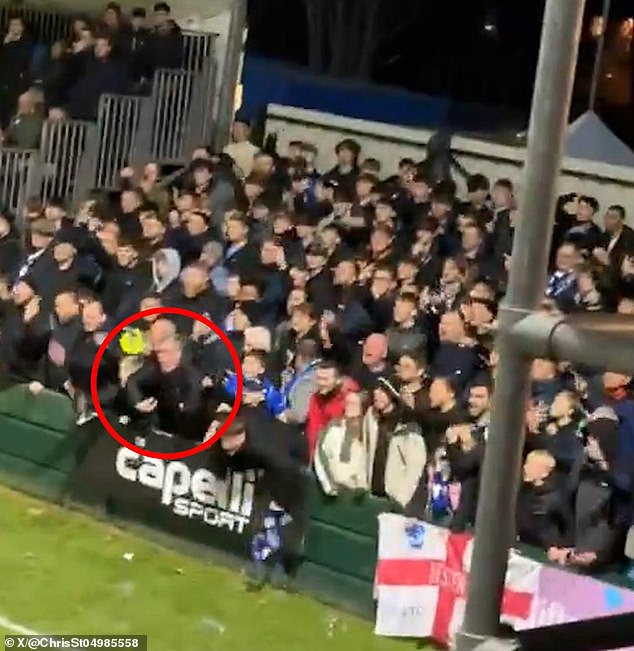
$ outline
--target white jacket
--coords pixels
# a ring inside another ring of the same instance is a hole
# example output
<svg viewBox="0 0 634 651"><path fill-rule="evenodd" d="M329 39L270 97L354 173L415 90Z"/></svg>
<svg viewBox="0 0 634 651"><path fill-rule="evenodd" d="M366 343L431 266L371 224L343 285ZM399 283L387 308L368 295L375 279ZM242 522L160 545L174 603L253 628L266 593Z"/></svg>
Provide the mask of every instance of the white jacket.
<svg viewBox="0 0 634 651"><path fill-rule="evenodd" d="M317 445L314 461L314 467L316 475L325 494L331 496L337 495L341 489L346 489L358 491L368 491L369 487L366 469L366 453L363 442L349 433L344 419L339 419L330 423L321 433Z"/></svg>
<svg viewBox="0 0 634 651"><path fill-rule="evenodd" d="M427 448L419 426L414 423L404 423L396 426L389 443L384 477L385 481L385 493L403 508L407 507L420 483L425 477L425 470L427 462ZM365 415L363 423L363 441L366 454L366 469L368 486L372 481L372 471L378 438L378 423L373 408L369 408Z"/></svg>

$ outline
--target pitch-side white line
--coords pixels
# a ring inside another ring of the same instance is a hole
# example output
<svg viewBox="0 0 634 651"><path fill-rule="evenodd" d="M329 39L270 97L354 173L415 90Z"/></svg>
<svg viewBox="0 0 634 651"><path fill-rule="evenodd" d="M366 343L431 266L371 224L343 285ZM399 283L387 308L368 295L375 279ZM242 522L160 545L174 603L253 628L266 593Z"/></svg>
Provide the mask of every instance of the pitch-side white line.
<svg viewBox="0 0 634 651"><path fill-rule="evenodd" d="M40 635L40 633L36 631L20 625L1 615L0 616L0 627L7 629L15 633L23 635Z"/></svg>

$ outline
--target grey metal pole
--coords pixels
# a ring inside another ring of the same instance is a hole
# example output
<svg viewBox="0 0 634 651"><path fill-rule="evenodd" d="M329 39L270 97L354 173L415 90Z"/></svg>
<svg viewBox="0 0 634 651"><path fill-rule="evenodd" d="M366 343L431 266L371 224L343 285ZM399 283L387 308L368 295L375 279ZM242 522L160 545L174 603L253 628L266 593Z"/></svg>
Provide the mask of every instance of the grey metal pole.
<svg viewBox="0 0 634 651"><path fill-rule="evenodd" d="M515 503L519 482L524 433L524 405L529 386L529 361L504 334L523 316L522 311L536 308L544 291L556 200L556 190L567 125L584 5L584 0L548 0L546 5L529 129L522 206L515 234L508 289L500 315L499 363L492 408L492 420L484 463L477 515L475 541L471 564L466 612L463 627L456 640L459 651L470 650L486 639L497 635L509 551L515 532Z"/></svg>
<svg viewBox="0 0 634 651"><path fill-rule="evenodd" d="M228 143L234 110L234 100L241 55L244 47L244 33L247 26L247 0L233 0L227 47L228 49L223 74L216 124L214 130L214 146L216 150L220 150Z"/></svg>
<svg viewBox="0 0 634 651"><path fill-rule="evenodd" d="M634 334L634 317L605 314L605 318L589 319L584 328L584 319L578 320L533 313L518 321L509 335L519 349L527 355L567 361L587 366L600 371L608 370L629 375L634 374L634 348L631 344Z"/></svg>
<svg viewBox="0 0 634 651"><path fill-rule="evenodd" d="M602 61L605 44L605 36L610 10L611 0L603 0L602 21L602 31L598 38L591 82L588 104L588 110L593 111L595 107Z"/></svg>

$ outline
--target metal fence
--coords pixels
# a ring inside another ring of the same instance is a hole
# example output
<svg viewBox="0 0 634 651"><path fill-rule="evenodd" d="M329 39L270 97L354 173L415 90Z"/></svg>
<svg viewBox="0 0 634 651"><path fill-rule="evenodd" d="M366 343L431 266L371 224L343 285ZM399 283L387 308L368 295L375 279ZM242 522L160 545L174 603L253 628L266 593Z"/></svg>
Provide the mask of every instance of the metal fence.
<svg viewBox="0 0 634 651"><path fill-rule="evenodd" d="M153 83L152 94L152 105L154 109L154 116L151 143L151 158L166 163L179 163L183 156L189 112L195 75L191 72L164 69L156 72Z"/></svg>
<svg viewBox="0 0 634 651"><path fill-rule="evenodd" d="M117 189L120 169L128 165L139 166L149 161L165 164L184 164L192 150L209 139L212 126L211 119L215 87L215 60L209 55L198 73L173 70L160 70L155 73L152 96L105 95L101 97L96 123L71 120L45 122L42 131L39 151L0 148L0 202L19 213L26 198L35 194L44 200L57 197L76 203L92 188Z"/></svg>
<svg viewBox="0 0 634 651"><path fill-rule="evenodd" d="M73 22L76 17L69 13L9 3L0 5L0 28L5 29L11 17L19 17L23 18L29 32L37 42L43 45L51 45L58 40L67 40L71 35ZM183 30L182 35L183 45L182 68L191 71L201 71L206 58L213 54L216 34Z"/></svg>
<svg viewBox="0 0 634 651"><path fill-rule="evenodd" d="M39 153L35 150L28 150L0 147L0 206L21 219L25 200L34 192L36 185L36 177Z"/></svg>
<svg viewBox="0 0 634 651"><path fill-rule="evenodd" d="M39 151L0 148L0 202L18 214L27 198L35 194L43 200L56 196L76 204L92 188L117 189L120 170L127 165L138 166L152 160L160 164L179 165L185 163L191 151L196 147L211 140L216 75L215 34L184 31L182 70L161 69L155 72L149 96L107 95L101 97L96 123L77 121L44 122ZM72 15L38 8L0 4L0 25L6 25L10 17L17 15L23 17L39 43L48 44L70 35L73 19Z"/></svg>
<svg viewBox="0 0 634 651"><path fill-rule="evenodd" d="M29 7L11 3L0 6L0 25L4 29L12 17L21 17L24 21L30 34L40 43L49 45L59 40L64 40L70 37L74 17L69 14L35 7Z"/></svg>
<svg viewBox="0 0 634 651"><path fill-rule="evenodd" d="M182 164L194 148L208 142L211 136L215 91L215 57L211 55L203 61L199 72L163 69L156 71L153 82L151 99L143 106L138 135L136 156L164 164Z"/></svg>
<svg viewBox="0 0 634 651"><path fill-rule="evenodd" d="M210 144L213 138L214 116L219 99L216 92L217 60L212 50L203 63L202 69L196 76L192 94L186 139L184 145L186 154L202 144Z"/></svg>
<svg viewBox="0 0 634 651"><path fill-rule="evenodd" d="M203 68L206 60L215 54L214 46L217 35L210 33L183 31L183 59L182 66L184 70L200 72Z"/></svg>
<svg viewBox="0 0 634 651"><path fill-rule="evenodd" d="M122 168L139 162L135 156L135 147L144 98L136 96L114 95L102 95L100 102L97 123L98 153L95 160L93 186L98 188L111 190L117 188L119 180L119 173Z"/></svg>
<svg viewBox="0 0 634 651"><path fill-rule="evenodd" d="M58 197L76 202L85 196L93 186L96 153L98 150L97 129L95 124L87 122L70 120L71 121L47 121L44 125L40 146L37 185L37 194L45 201L53 197Z"/></svg>

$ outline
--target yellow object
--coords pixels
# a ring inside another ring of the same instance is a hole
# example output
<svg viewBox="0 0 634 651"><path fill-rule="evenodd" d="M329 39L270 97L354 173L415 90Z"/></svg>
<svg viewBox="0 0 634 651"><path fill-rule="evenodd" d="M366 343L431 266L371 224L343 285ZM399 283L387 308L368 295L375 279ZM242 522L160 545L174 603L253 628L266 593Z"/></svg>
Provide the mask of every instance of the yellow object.
<svg viewBox="0 0 634 651"><path fill-rule="evenodd" d="M120 338L120 348L125 355L140 355L144 353L145 349L145 339L143 333L140 329L136 328L134 329L124 330Z"/></svg>

